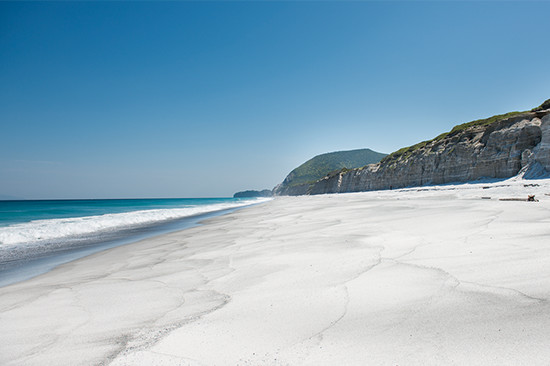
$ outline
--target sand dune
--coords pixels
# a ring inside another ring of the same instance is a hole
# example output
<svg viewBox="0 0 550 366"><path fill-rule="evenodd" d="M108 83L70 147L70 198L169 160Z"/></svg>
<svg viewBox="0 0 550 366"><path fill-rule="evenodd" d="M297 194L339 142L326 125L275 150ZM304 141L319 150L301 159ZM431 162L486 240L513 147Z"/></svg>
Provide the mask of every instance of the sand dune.
<svg viewBox="0 0 550 366"><path fill-rule="evenodd" d="M0 288L0 364L5 365L389 365L548 365L550 361L550 200L550 180L526 181L512 179L508 181L392 191L301 197L280 197L270 202L207 221L203 226L116 248L65 265L26 282ZM525 197L534 193L539 202L498 201L507 197Z"/></svg>

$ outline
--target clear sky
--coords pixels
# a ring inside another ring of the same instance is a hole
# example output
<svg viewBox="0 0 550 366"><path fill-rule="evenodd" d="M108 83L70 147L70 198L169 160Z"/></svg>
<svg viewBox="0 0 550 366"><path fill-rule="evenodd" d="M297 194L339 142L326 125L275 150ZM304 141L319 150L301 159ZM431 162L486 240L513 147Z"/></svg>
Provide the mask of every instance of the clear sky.
<svg viewBox="0 0 550 366"><path fill-rule="evenodd" d="M505 1L463 2L306 2L0 2L0 195L27 198L225 197L239 190L272 188L299 164L320 153L368 147L385 154L448 131L456 124L509 111L531 109L550 97L550 48L548 44L550 2Z"/></svg>

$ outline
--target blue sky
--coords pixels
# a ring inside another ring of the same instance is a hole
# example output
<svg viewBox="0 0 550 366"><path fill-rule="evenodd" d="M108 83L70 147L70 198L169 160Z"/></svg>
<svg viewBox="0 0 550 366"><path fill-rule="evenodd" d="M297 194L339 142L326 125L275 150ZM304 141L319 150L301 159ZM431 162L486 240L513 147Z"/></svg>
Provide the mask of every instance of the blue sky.
<svg viewBox="0 0 550 366"><path fill-rule="evenodd" d="M460 123L505 112L530 109L550 98L548 27L549 2L506 1L464 2L364 2L0 2L0 194L25 198L227 197L239 190L273 188L292 169L318 153L367 147L385 153L434 137Z"/></svg>

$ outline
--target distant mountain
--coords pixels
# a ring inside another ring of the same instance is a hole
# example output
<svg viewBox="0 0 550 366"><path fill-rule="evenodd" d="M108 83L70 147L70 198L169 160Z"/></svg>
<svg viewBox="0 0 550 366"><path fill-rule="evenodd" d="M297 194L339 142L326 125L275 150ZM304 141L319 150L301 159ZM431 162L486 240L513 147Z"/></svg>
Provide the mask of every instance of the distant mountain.
<svg viewBox="0 0 550 366"><path fill-rule="evenodd" d="M254 190L250 190L238 192L233 195L234 198L240 198L261 197L271 197L272 195L272 191L267 189L260 191Z"/></svg>
<svg viewBox="0 0 550 366"><path fill-rule="evenodd" d="M342 151L327 153L315 156L290 172L283 182L275 187L273 191L273 195L287 195L289 191L306 193L310 185L334 171L339 171L343 169L350 169L359 168L371 164L377 163L387 155L368 149L356 149L358 150Z"/></svg>

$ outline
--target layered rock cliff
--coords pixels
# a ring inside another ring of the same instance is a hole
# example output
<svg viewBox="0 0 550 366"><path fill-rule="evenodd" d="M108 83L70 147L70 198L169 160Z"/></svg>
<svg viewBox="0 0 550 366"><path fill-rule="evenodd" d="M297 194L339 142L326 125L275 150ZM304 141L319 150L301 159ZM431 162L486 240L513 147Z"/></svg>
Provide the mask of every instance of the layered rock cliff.
<svg viewBox="0 0 550 366"><path fill-rule="evenodd" d="M394 152L378 163L356 169L334 172L308 186L307 190L298 192L288 191L288 195L335 193L390 189L435 184L472 181L484 178L508 178L523 173L526 178L550 172L550 99L539 107L527 112L515 112L469 123L455 127L451 132L443 134L434 139Z"/></svg>

